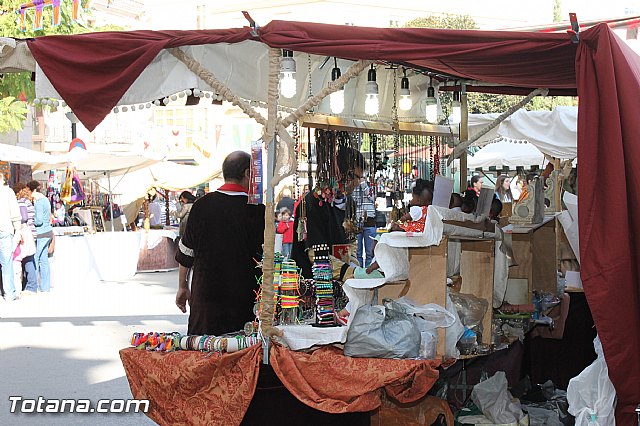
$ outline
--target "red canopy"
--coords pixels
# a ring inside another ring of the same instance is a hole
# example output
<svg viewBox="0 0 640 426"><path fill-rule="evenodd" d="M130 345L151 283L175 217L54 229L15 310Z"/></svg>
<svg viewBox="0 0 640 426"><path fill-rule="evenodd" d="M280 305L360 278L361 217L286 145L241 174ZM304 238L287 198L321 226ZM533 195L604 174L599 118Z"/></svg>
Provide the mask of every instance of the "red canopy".
<svg viewBox="0 0 640 426"><path fill-rule="evenodd" d="M618 423L631 424L634 418L633 409L640 401L640 249L633 237L640 234L639 204L640 172L640 146L637 140L640 133L640 59L618 40L604 23L581 33L581 42L574 45L566 34L410 29L384 29L279 21L274 21L259 30L258 38L269 46L349 59L368 59L398 62L462 78L502 84L518 88L534 88L577 89L580 99L578 123L580 240L582 279L609 367L609 374L618 394ZM249 29L226 30L152 32L146 31L44 37L31 40L29 46L35 58L56 89L88 129L92 130L110 111L131 84L162 48L195 44L237 42L251 38Z"/></svg>
<svg viewBox="0 0 640 426"><path fill-rule="evenodd" d="M576 88L574 62L576 47L565 34L550 34L500 31L450 30L410 28L377 28L342 26L299 22L273 21L260 30L259 34L262 41L271 46L320 55L335 56L347 59L366 59L405 63L414 67L427 69L462 78L529 88Z"/></svg>

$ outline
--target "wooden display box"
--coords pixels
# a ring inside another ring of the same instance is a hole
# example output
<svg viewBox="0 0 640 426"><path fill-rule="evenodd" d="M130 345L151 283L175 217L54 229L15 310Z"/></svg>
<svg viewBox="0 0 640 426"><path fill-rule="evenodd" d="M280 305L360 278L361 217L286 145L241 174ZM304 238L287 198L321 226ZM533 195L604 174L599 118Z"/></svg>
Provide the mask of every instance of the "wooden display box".
<svg viewBox="0 0 640 426"><path fill-rule="evenodd" d="M509 267L508 279L526 279L528 283L528 302L531 303L533 290L537 290L556 294L557 286L557 278L558 258L556 236L556 221L554 217L546 217L544 221L540 224L525 226L514 226L512 234L512 245L514 258L518 265Z"/></svg>
<svg viewBox="0 0 640 426"><path fill-rule="evenodd" d="M409 259L410 267L408 280L394 283L388 283L378 289L378 298L380 302L385 298L395 299L405 296L420 304L433 303L446 307L447 282L447 258L449 241L460 241L462 247L460 271L462 278L462 285L459 293L472 294L489 302L489 308L483 319L483 337L481 343L491 344L492 307L494 266L494 239L481 239L459 238L446 235L438 246L419 248L409 248ZM438 336L437 357L443 357L445 353L446 338L444 329L438 328Z"/></svg>

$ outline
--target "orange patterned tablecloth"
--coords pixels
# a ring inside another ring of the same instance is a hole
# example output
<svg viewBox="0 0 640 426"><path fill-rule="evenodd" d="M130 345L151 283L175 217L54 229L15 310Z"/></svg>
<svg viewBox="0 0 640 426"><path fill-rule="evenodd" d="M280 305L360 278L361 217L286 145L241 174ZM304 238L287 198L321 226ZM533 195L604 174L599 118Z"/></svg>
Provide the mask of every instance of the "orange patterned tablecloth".
<svg viewBox="0 0 640 426"><path fill-rule="evenodd" d="M241 423L255 391L262 354L260 345L234 353L222 355L188 351L165 353L140 351L130 348L121 350L120 354L134 398L150 400L150 411L146 414L160 425L232 425ZM331 413L364 412L373 410L381 405L380 389L384 389L390 397L401 403L413 402L424 396L438 378L437 361L354 358L344 356L341 350L333 347L324 347L310 354L291 351L275 344L271 351L271 365L282 382L297 399L312 408Z"/></svg>

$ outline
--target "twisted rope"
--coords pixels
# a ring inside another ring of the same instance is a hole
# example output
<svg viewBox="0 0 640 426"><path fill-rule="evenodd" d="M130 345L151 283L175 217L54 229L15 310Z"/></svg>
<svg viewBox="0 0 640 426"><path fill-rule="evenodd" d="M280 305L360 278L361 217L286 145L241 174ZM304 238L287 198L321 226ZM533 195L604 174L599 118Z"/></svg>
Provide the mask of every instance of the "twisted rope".
<svg viewBox="0 0 640 426"><path fill-rule="evenodd" d="M496 127L522 107L531 101L534 97L539 95L546 96L548 93L548 89L539 88L532 91L532 92L519 102L513 105L491 123L484 128L472 138L457 145L447 161L447 165L451 165L454 159L459 157L466 149L483 136Z"/></svg>
<svg viewBox="0 0 640 426"><path fill-rule="evenodd" d="M265 212L265 221L263 263L262 308L259 315L261 334L270 340L275 336L282 336L282 332L273 326L273 321L275 309L273 281L274 267L275 229L272 223L275 223L274 200L270 196L266 203ZM276 145L272 143L278 123L277 109L280 53L279 49L270 48L269 53L269 75L268 98L268 119L263 136L263 140L267 149L276 149Z"/></svg>
<svg viewBox="0 0 640 426"><path fill-rule="evenodd" d="M227 101L241 108L244 113L263 126L268 126L267 119L266 119L245 101L234 95L232 91L215 77L215 75L205 68L195 59L178 48L171 48L167 51L181 62L191 71L211 87Z"/></svg>

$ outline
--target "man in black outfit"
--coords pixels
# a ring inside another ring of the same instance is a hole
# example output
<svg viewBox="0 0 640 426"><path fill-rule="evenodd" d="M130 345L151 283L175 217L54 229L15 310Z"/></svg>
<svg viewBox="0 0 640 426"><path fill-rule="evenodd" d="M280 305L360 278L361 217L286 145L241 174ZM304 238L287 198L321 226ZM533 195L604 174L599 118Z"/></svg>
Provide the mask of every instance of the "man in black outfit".
<svg viewBox="0 0 640 426"><path fill-rule="evenodd" d="M176 305L185 313L187 301L190 307L188 334L203 334L218 335L242 329L245 323L254 319L253 307L255 300L254 290L258 290L257 277L261 274L254 261L261 258L264 229L265 205L247 205L250 174L251 157L248 153L237 151L228 155L221 166L225 183L216 191L210 193L197 200L192 207L184 236L180 241L176 259L179 263L179 287L176 297ZM188 276L193 269L192 283L189 289Z"/></svg>

